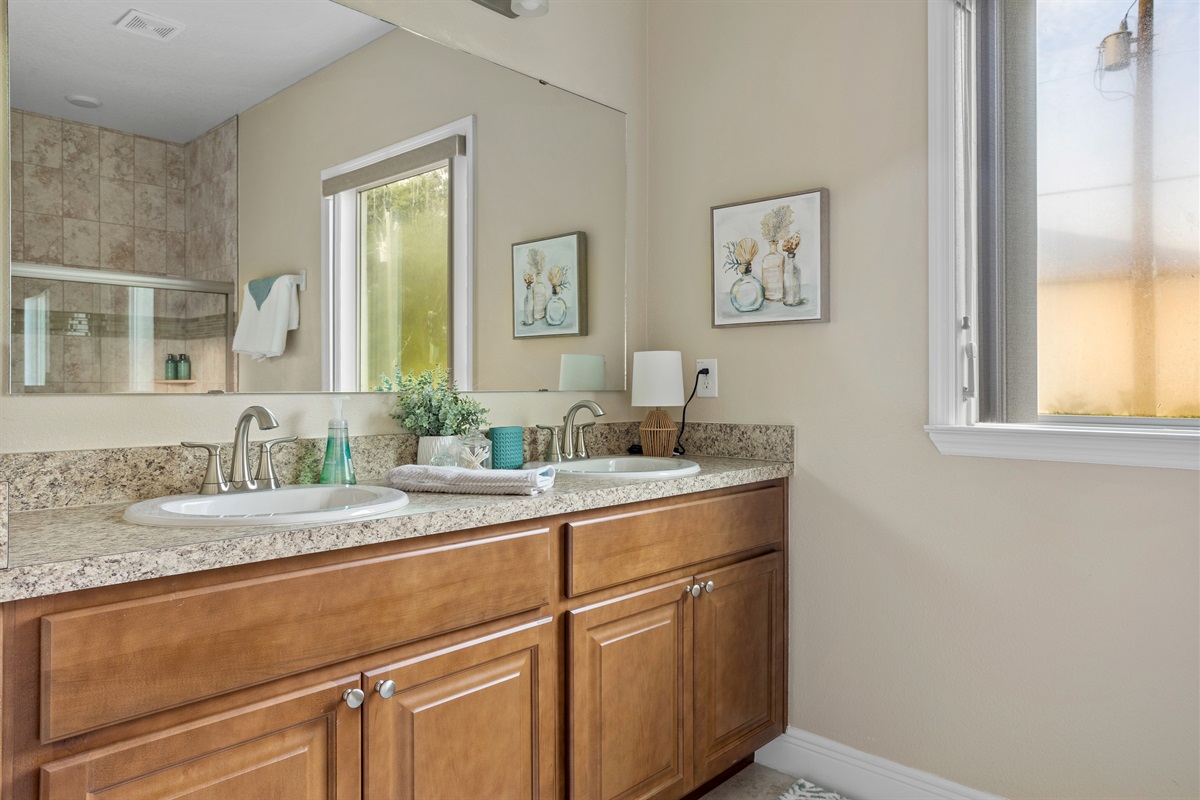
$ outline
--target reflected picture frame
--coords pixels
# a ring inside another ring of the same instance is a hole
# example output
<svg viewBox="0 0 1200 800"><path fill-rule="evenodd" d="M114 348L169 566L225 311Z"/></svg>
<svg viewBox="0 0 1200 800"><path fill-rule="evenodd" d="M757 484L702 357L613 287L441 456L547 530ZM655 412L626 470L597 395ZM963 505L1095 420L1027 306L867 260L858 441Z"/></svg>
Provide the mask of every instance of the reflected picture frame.
<svg viewBox="0 0 1200 800"><path fill-rule="evenodd" d="M586 235L582 230L512 244L512 281L513 339L524 339L587 335L587 275Z"/></svg>

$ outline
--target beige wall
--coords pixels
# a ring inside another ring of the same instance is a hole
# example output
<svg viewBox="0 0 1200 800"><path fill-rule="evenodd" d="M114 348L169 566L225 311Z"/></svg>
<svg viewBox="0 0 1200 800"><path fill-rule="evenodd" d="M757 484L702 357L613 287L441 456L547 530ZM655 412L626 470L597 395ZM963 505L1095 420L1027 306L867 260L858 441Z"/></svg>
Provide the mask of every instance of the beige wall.
<svg viewBox="0 0 1200 800"><path fill-rule="evenodd" d="M424 0L376 2L346 2L429 37L535 76L627 112L628 138L627 234L634 291L630 307L629 349L638 349L644 341L644 259L646 236L645 129L646 99L646 6L642 0L611 0L601 3L559 3L551 15L533 20L508 20L467 0ZM0 394L0 452L11 452L163 444L188 439L229 440L236 415L250 403L263 403L275 412L286 432L304 436L323 436L330 411L327 397L309 394L172 397L153 396L23 397ZM597 394L505 393L481 395L496 424L545 424L557 420L573 399L592 396L608 410L610 419L633 419L626 394L606 392ZM345 408L354 433L380 433L396 431L396 423L387 416L392 401L386 396L354 395ZM0 314L7 311L7 281L0 281ZM0 364L8 364L8 337L0 337ZM0 252L7 250L7 230L0 226ZM7 169L8 158L2 158L0 171Z"/></svg>
<svg viewBox="0 0 1200 800"><path fill-rule="evenodd" d="M942 457L922 431L927 409L925 1L919 0L812 2L655 2L650 3L650 178L650 344L684 351L685 358L718 357L720 398L693 404L696 420L793 423L797 430L797 467L792 499L790 724L883 757L1011 798L1195 798L1198 794L1199 499L1196 472ZM832 323L736 329L709 328L709 206L819 186L831 189Z"/></svg>
<svg viewBox="0 0 1200 800"><path fill-rule="evenodd" d="M557 388L561 352L605 354L609 389L624 387L625 213L625 114L399 29L243 113L240 118L241 173L239 177L241 281L306 268L311 279L301 298L302 325L290 335L287 353L260 364L240 356L239 376L243 390L316 390L321 386L321 171L473 115L476 124L475 233L473 376L476 390ZM513 340L511 244L577 230L587 233L589 326L587 336ZM394 77L436 75L435 81Z"/></svg>

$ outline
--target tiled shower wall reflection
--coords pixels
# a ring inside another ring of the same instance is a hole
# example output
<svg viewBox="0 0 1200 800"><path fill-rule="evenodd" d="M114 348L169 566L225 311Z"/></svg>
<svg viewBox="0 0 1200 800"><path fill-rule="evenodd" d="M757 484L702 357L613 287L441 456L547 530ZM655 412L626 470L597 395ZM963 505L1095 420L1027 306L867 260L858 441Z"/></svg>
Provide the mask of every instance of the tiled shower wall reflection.
<svg viewBox="0 0 1200 800"><path fill-rule="evenodd" d="M12 279L12 391L30 393L204 392L225 389L225 296L217 294L163 290L17 277ZM167 353L189 353L195 384L165 382L162 369Z"/></svg>
<svg viewBox="0 0 1200 800"><path fill-rule="evenodd" d="M19 262L232 282L237 280L237 123L236 117L183 145L12 109L12 260ZM13 390L35 392L187 391L232 390L225 382L227 348L223 296L158 290L153 292L154 348L133 346L126 337L131 288L27 279L13 279ZM44 384L25 386L25 299L42 297L49 334L43 347L30 351L46 361ZM188 353L195 384L146 383L139 375L162 379L166 353ZM131 365L131 356L154 362Z"/></svg>

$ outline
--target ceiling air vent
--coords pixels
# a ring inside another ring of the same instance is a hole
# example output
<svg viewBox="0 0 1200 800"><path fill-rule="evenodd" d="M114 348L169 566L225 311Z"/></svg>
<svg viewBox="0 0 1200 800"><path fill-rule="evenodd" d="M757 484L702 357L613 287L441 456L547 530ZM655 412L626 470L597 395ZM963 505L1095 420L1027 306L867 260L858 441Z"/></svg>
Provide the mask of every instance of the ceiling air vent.
<svg viewBox="0 0 1200 800"><path fill-rule="evenodd" d="M180 33L185 27L182 23L174 22L163 17L132 9L116 23L116 28L161 41L170 40Z"/></svg>

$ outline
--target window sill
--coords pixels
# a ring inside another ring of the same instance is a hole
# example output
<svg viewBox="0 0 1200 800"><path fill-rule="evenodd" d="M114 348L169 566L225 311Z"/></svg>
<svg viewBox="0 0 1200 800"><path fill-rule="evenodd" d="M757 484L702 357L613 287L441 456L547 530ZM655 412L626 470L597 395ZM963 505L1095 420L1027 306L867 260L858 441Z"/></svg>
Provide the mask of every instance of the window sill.
<svg viewBox="0 0 1200 800"><path fill-rule="evenodd" d="M1200 470L1200 430L1173 428L1114 428L1094 426L1046 424L978 424L969 426L945 425L929 425L924 428L941 454L950 455Z"/></svg>

